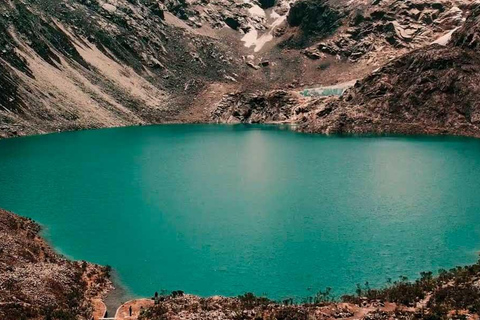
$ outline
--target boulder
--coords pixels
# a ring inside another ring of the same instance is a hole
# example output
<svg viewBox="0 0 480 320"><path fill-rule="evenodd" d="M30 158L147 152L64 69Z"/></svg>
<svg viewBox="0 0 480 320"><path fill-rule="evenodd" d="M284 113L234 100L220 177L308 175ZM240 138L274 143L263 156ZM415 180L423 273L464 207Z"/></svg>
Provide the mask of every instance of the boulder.
<svg viewBox="0 0 480 320"><path fill-rule="evenodd" d="M260 5L263 9L267 9L272 7L275 6L276 2L276 0L259 0Z"/></svg>
<svg viewBox="0 0 480 320"><path fill-rule="evenodd" d="M327 0L299 0L293 4L288 15L287 20L290 26L296 27L297 25L306 34L312 34L324 36L333 33L341 24L340 20L342 16L340 12L330 6Z"/></svg>
<svg viewBox="0 0 480 320"><path fill-rule="evenodd" d="M322 54L317 50L319 49L313 48L309 48L305 50L304 51L304 55L309 58L313 60L317 60L321 58L322 58Z"/></svg>
<svg viewBox="0 0 480 320"><path fill-rule="evenodd" d="M256 70L258 70L260 67L254 64L253 62L249 61L245 63L248 64L246 65Z"/></svg>
<svg viewBox="0 0 480 320"><path fill-rule="evenodd" d="M319 43L317 46L318 50L325 53L332 55L337 55L339 50L339 48L337 47L335 47L331 44L323 43Z"/></svg>
<svg viewBox="0 0 480 320"><path fill-rule="evenodd" d="M259 63L261 64L258 64L262 67L266 67L270 65L270 62L267 60L265 60Z"/></svg>
<svg viewBox="0 0 480 320"><path fill-rule="evenodd" d="M235 30L238 30L240 28L241 24L236 18L231 17L227 17L224 21L229 27Z"/></svg>
<svg viewBox="0 0 480 320"><path fill-rule="evenodd" d="M117 7L113 5L108 3L104 3L102 6L102 8L106 11L110 13L114 13L117 9Z"/></svg>

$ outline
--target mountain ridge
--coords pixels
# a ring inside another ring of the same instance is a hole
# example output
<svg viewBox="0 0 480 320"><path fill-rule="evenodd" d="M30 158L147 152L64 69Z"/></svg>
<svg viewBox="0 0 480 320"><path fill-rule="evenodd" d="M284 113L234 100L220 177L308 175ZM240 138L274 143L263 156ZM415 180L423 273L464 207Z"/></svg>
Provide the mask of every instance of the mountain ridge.
<svg viewBox="0 0 480 320"><path fill-rule="evenodd" d="M471 4L469 0L457 1L441 0L434 2L418 0L403 2L391 0L378 1L312 0L280 0L267 4L255 1L217 0L206 3L201 1L110 0L9 0L0 5L0 27L3 31L0 55L0 137L4 137L93 128L164 123L220 123L281 121L299 124L303 131L327 133L328 130L316 130L309 110L322 103L297 94L306 88L326 86L362 78L396 58L429 44L461 26ZM268 103L251 108L243 97L268 97L283 90L288 101L276 99L276 104L284 103L282 114L275 115ZM238 107L272 116L236 117Z"/></svg>

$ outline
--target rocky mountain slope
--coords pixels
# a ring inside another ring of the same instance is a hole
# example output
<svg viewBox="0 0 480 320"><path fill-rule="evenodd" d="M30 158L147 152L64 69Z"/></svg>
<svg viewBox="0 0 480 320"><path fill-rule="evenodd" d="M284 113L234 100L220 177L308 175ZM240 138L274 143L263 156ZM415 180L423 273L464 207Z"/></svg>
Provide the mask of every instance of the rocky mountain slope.
<svg viewBox="0 0 480 320"><path fill-rule="evenodd" d="M7 320L32 319L91 319L92 311L91 298L101 297L111 286L108 276L108 269L85 262L76 262L67 260L56 253L50 247L39 235L40 228L38 224L28 219L22 218L11 213L0 209L0 319Z"/></svg>
<svg viewBox="0 0 480 320"><path fill-rule="evenodd" d="M283 42L278 43L282 53L293 52L304 57L303 63L310 68L296 70L302 77L300 81L282 87L278 87L276 91L266 90L257 85L255 90L242 88L234 93L226 95L211 114L211 120L223 123L281 121L295 123L303 123L307 118L312 119L313 111L319 109L319 113L323 115L324 98L317 102L311 98L306 99L299 94L306 88L321 88L325 85L335 85L340 88L351 86L356 81L377 72L383 66L401 56L436 43L438 47L446 46L453 32L465 24L465 17L470 13L472 1L398 1L390 0L369 2L363 1L352 1L345 3L305 0L294 3L291 12L299 6L303 9L306 22L295 21L294 26L290 26L285 33ZM325 14L331 28L326 30L325 25L313 23L310 18L319 12L323 20ZM271 101L270 97L277 94L279 89L285 92L286 101L277 101L272 105L262 101ZM283 110L278 115L276 109L280 103Z"/></svg>
<svg viewBox="0 0 480 320"><path fill-rule="evenodd" d="M441 134L480 137L479 94L480 57L478 53L480 5L477 1L451 3L431 2L427 3L413 2L384 1L385 9L372 11L366 16L357 12L351 23L358 23L362 27L349 27L346 32L339 29L329 38L306 49L304 53L312 59L324 60L329 55L336 54L338 60L348 59L352 65L368 65L368 61L384 59L375 53L382 51L385 55L400 56L386 61L385 65L371 72L339 97L304 97L291 90L273 91L239 92L225 96L211 116L214 121L230 123L243 122L284 122L296 124L298 130L306 132L332 134ZM441 24L445 30L452 28L448 32L427 44L424 37ZM351 53L360 48L369 48L366 53ZM368 45L382 42L385 46ZM437 17L434 23L429 22L431 17ZM431 30L428 25L435 25ZM356 49L347 44L354 44Z"/></svg>
<svg viewBox="0 0 480 320"><path fill-rule="evenodd" d="M347 82L364 77L388 61L434 41L439 41L461 25L468 10L469 0L408 1L324 0L188 0L5 0L0 5L0 136L4 137L89 128L172 122L255 122L284 120L299 121L297 114L275 114L275 110L257 106L263 115L247 119L236 118L236 107L244 104L249 98L276 95L270 90L287 92L286 97L291 97L304 88ZM301 110L312 101L301 101L294 107L291 98L281 109Z"/></svg>
<svg viewBox="0 0 480 320"><path fill-rule="evenodd" d="M0 84L2 89L0 99L0 135L7 136L83 128L162 122L174 119L189 105L191 96L197 94L207 82L228 81L237 69L239 58L233 56L228 44L206 35L207 31L196 31L166 11L155 1L112 1L108 2L93 0L8 0L0 3L0 45Z"/></svg>
<svg viewBox="0 0 480 320"><path fill-rule="evenodd" d="M470 7L471 12L464 26L454 33L451 43L445 47L435 44L417 50L393 61L356 84L354 88L346 92L341 98L328 101L320 101L312 108L312 112L303 119L302 129L309 132L332 133L369 133L438 134L460 135L480 137L480 86L480 57L478 53L480 7L477 2Z"/></svg>

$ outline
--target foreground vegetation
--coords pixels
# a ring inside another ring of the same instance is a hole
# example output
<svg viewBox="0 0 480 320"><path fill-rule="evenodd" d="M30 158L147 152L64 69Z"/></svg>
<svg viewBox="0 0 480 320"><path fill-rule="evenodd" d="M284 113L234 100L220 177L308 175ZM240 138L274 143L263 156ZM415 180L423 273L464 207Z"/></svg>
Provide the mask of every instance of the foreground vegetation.
<svg viewBox="0 0 480 320"><path fill-rule="evenodd" d="M466 318L466 314L480 316L480 260L473 265L462 267L457 267L447 271L442 269L438 271L438 276L433 276L432 272L422 272L418 280L411 282L404 277L382 289L371 289L367 284L363 286L357 286L357 295L347 295L342 297L343 301L357 304L361 304L365 300L369 301L378 300L392 302L404 307L415 308L415 314L417 318L426 319L442 319L455 317Z"/></svg>
<svg viewBox="0 0 480 320"><path fill-rule="evenodd" d="M329 319L334 318L357 319L477 319L480 315L480 260L473 265L462 267L457 267L450 270L439 270L438 275L434 276L432 272L422 272L417 280L409 281L405 276L394 282L389 281L385 288L379 289L370 288L368 283L357 286L356 295L345 295L338 299L333 297L329 288L299 302L292 299L288 299L281 301L275 301L249 293L233 298L214 297L204 298L184 294L178 290L170 295L163 295L158 298L157 305L144 311L140 316L140 320L158 320L179 319L200 319L212 318L219 319L260 319L264 320L271 319L285 320L290 319Z"/></svg>

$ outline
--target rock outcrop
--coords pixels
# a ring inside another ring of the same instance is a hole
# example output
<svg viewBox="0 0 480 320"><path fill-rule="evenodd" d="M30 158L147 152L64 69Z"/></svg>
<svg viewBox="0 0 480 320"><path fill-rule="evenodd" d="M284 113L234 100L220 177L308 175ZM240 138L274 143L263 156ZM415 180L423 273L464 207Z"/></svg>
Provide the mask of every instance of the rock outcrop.
<svg viewBox="0 0 480 320"><path fill-rule="evenodd" d="M299 0L292 5L287 19L290 26L296 27L300 27L304 37L309 36L324 37L331 34L340 26L341 22L340 20L342 16L340 11L335 9L330 5L328 0Z"/></svg>
<svg viewBox="0 0 480 320"><path fill-rule="evenodd" d="M447 47L435 44L415 51L395 60L356 84L354 88L348 91L340 98L318 104L315 112L310 113L302 125L301 130L310 132L352 134L362 133L389 134L393 133L408 134L442 134L480 137L480 56L477 51L480 15L479 7L474 5L465 25L454 34L451 44Z"/></svg>
<svg viewBox="0 0 480 320"><path fill-rule="evenodd" d="M471 5L471 9L472 13L462 28L457 32L452 35L452 45L465 49L474 50L478 50L480 47L480 2L476 2Z"/></svg>
<svg viewBox="0 0 480 320"><path fill-rule="evenodd" d="M299 95L282 90L277 90L267 93L259 92L249 93L239 92L226 95L215 108L211 116L212 121L219 123L272 123L291 122L298 111L304 108Z"/></svg>
<svg viewBox="0 0 480 320"><path fill-rule="evenodd" d="M440 0L436 2L419 0L405 1L384 0L368 5L361 3L353 4L342 9L345 16L341 21L343 27L330 37L309 47L305 50L307 56L313 52L320 53L355 62L361 60L371 63L376 62L385 62L388 57L392 58L417 48L421 47L462 24L466 3L459 2L458 4L451 1Z"/></svg>
<svg viewBox="0 0 480 320"><path fill-rule="evenodd" d="M0 209L0 319L5 320L34 319L91 319L92 307L91 298L100 297L111 288L111 283L108 279L108 268L102 267L85 262L70 261L54 252L50 247L39 235L40 228L38 224L28 219L17 216L12 213Z"/></svg>

